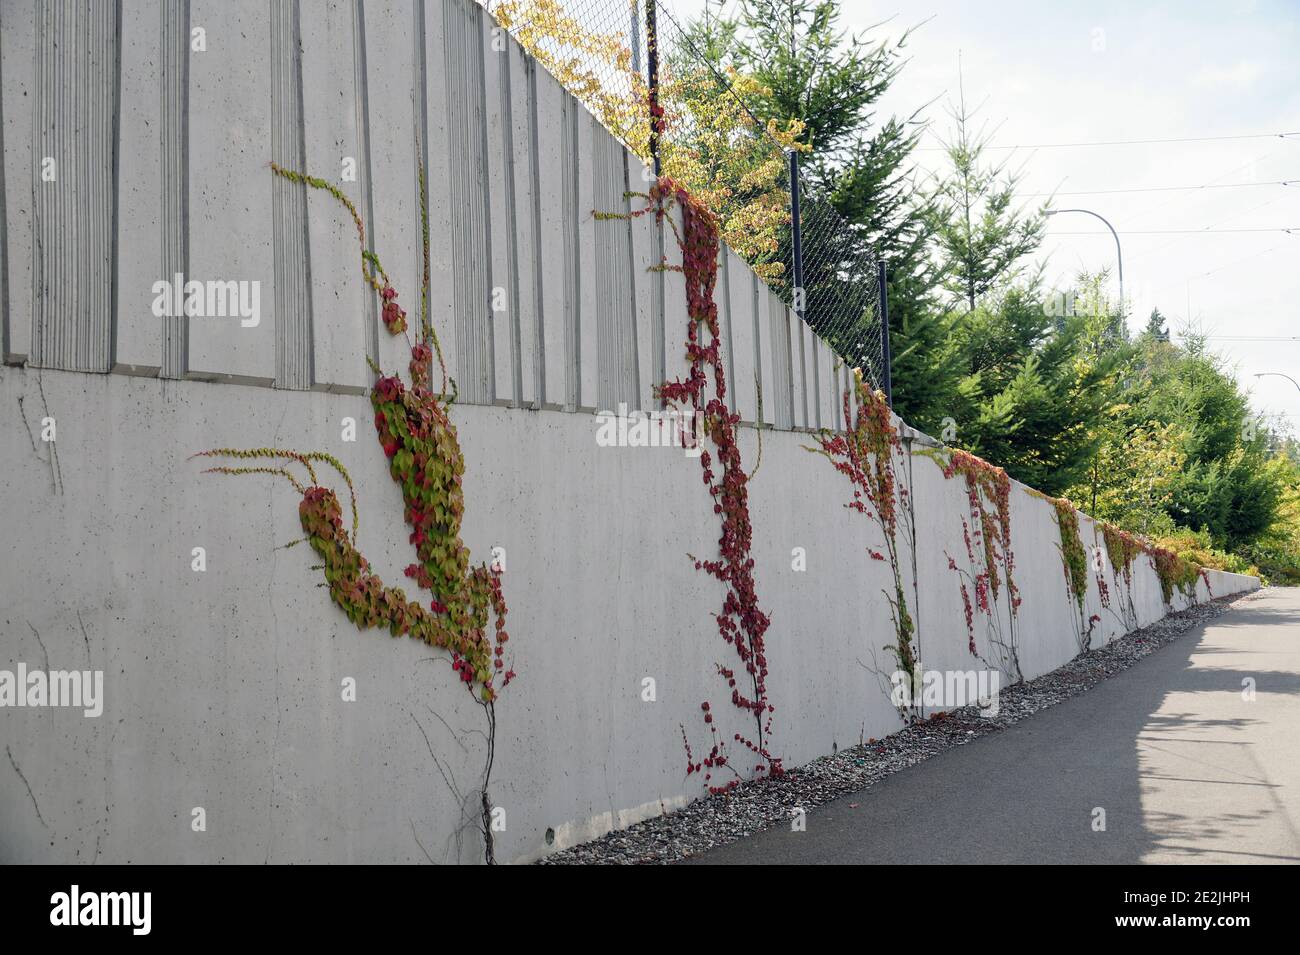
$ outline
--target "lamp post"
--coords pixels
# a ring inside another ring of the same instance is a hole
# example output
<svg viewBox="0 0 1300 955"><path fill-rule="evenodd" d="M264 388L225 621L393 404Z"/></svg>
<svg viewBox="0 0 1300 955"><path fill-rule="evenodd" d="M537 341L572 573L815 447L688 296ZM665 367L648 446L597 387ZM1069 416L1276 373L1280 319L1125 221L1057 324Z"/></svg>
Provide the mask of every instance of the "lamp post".
<svg viewBox="0 0 1300 955"><path fill-rule="evenodd" d="M1287 374L1274 372L1267 372L1263 373L1255 373L1253 377L1274 376L1285 377L1288 380L1300 390L1300 382L1297 382L1296 379Z"/></svg>
<svg viewBox="0 0 1300 955"><path fill-rule="evenodd" d="M1100 214L1084 209L1062 209L1060 210L1048 210L1045 215L1049 217L1062 213L1080 213L1090 215L1102 221L1111 232L1115 239L1117 254L1118 276L1121 311L1125 307L1123 283L1122 251L1118 234L1112 225Z"/></svg>
<svg viewBox="0 0 1300 955"><path fill-rule="evenodd" d="M1118 233L1110 223L1103 216L1090 210L1082 209L1062 209L1060 210L1048 210L1045 214L1049 217L1062 213L1074 212L1090 215L1100 220L1111 232L1116 242L1120 306L1120 313L1122 317L1125 308L1123 280L1122 251ZM1094 457L1093 466L1092 499L1092 517L1096 512L1097 472L1097 461Z"/></svg>
<svg viewBox="0 0 1300 955"><path fill-rule="evenodd" d="M1300 390L1300 383L1294 378L1284 373L1274 372L1266 372L1262 373L1254 373L1253 377L1275 376L1285 378ZM1270 440L1269 451L1276 451Z"/></svg>

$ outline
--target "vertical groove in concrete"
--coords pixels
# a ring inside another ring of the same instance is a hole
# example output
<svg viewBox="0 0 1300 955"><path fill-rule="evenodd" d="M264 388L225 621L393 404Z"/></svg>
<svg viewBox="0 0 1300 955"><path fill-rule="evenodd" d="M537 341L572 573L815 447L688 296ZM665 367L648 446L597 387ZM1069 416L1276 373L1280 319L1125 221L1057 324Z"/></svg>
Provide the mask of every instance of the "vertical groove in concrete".
<svg viewBox="0 0 1300 955"><path fill-rule="evenodd" d="M414 226L421 240L415 244L415 273L418 278L419 296L417 300L417 313L408 317L413 339L422 332L421 325L425 313L432 324L432 288L425 290L425 265L423 235L423 222L430 221L430 255L434 239L430 214L428 118L428 69L426 47L426 0L416 0L413 9L413 61L416 74L413 85L413 119L417 132L416 179L412 185L417 201L417 219ZM422 198L420 184L421 175L425 184Z"/></svg>
<svg viewBox="0 0 1300 955"><path fill-rule="evenodd" d="M112 281L107 344L106 367L110 370L116 365L119 312L117 291L119 280L119 250L118 233L121 189L120 184L121 169L122 37L123 16L121 4L119 0L115 7L113 45L115 52L112 76L113 87L112 98L114 105L111 124L108 134L112 145L111 209L109 215L109 222L112 238L109 271ZM0 201L0 221L2 221L3 205Z"/></svg>
<svg viewBox="0 0 1300 955"><path fill-rule="evenodd" d="M666 275L661 269L653 272L651 281L653 326L651 335L652 345L652 366L655 388L667 382L665 287ZM655 219L655 264L663 263L665 257L665 224Z"/></svg>
<svg viewBox="0 0 1300 955"><path fill-rule="evenodd" d="M36 135L32 188L35 194L35 259L33 273L33 334L31 363L36 366L105 373L111 368L114 300L115 180L120 9L118 3L83 0L42 0L37 11L37 78L34 108ZM55 180L43 181L42 173L46 157L54 161Z"/></svg>
<svg viewBox="0 0 1300 955"><path fill-rule="evenodd" d="M811 404L813 409L815 428L820 429L829 426L829 422L823 422L822 403L823 390L822 377L822 364L819 354L819 345L820 341L813 332L810 336L812 347L811 363L813 382L810 388L805 382L805 389L810 391L813 397Z"/></svg>
<svg viewBox="0 0 1300 955"><path fill-rule="evenodd" d="M627 370L624 385L630 407L641 408L641 394L638 316L637 302L638 284L636 280L636 266L631 219L618 223L626 244L626 263L627 321L624 327L624 358ZM615 145L622 170L623 209L630 212L630 164L637 160L615 140Z"/></svg>
<svg viewBox="0 0 1300 955"><path fill-rule="evenodd" d="M764 382L762 372L763 365L761 350L762 337L759 326L759 288L761 281L756 274L750 271L751 296L750 319L753 327L752 338L753 342L756 402L754 412L755 425L771 424L771 399L764 394L764 389L770 386L770 382Z"/></svg>
<svg viewBox="0 0 1300 955"><path fill-rule="evenodd" d="M770 299L769 312L772 341L773 381L771 404L774 424L780 428L787 429L792 426L793 413L792 354L788 312L784 303L768 290Z"/></svg>
<svg viewBox="0 0 1300 955"><path fill-rule="evenodd" d="M802 414L803 426L809 428L813 427L808 401L809 387L808 356L806 352L806 339L804 322L792 311L789 319L793 333L797 336L798 342L797 358L800 369L800 391L798 397Z"/></svg>
<svg viewBox="0 0 1300 955"><path fill-rule="evenodd" d="M161 279L175 283L176 276L188 274L188 142L189 138L188 115L190 0L162 0L160 7L160 186L162 195L161 238ZM188 320L182 315L161 317L162 350L160 377L184 378L188 363Z"/></svg>
<svg viewBox="0 0 1300 955"><path fill-rule="evenodd" d="M507 272L510 285L508 296L510 379L513 394L509 398L512 404L518 407L522 402L521 307L521 290L518 234L519 224L519 211L517 205L516 173L513 111L511 98L512 86L511 51L508 46L499 55L501 66L500 92L503 138L503 164L505 195Z"/></svg>
<svg viewBox="0 0 1300 955"><path fill-rule="evenodd" d="M542 213L539 123L539 103L537 77L537 61L531 56L525 56L529 109L530 151L529 156L529 172L533 186L531 190L532 202L531 217L534 288L534 318L535 322L534 341L534 406L540 408L545 404L546 391L544 269L542 265Z"/></svg>
<svg viewBox="0 0 1300 955"><path fill-rule="evenodd" d="M600 409L615 410L620 402L636 407L637 391L631 387L635 383L634 358L635 354L630 221L608 220L596 222L598 231L595 244L597 348L597 403ZM599 211L626 213L630 207L626 195L626 151L602 126L593 128L593 168L595 208Z"/></svg>
<svg viewBox="0 0 1300 955"><path fill-rule="evenodd" d="M276 176L272 184L272 202L274 259L275 383L279 389L308 390L313 382L310 257L307 235L307 188ZM270 0L271 6L272 159L288 169L302 170L305 165L305 132L303 114L300 17L299 0Z"/></svg>
<svg viewBox="0 0 1300 955"><path fill-rule="evenodd" d="M572 96L566 95L562 101L562 121L563 219L565 303L565 326L566 410L575 410L579 404L581 363L580 340L582 320L581 307L579 223L578 166L580 106Z"/></svg>
<svg viewBox="0 0 1300 955"><path fill-rule="evenodd" d="M365 43L365 0L353 0L353 59L355 95L354 105L358 138L359 166L356 186L360 195L358 206L366 226L366 244L369 251L374 252L373 205L371 182L370 127L366 48ZM379 363L379 312L376 293L367 286L365 294L365 348L372 362Z"/></svg>
<svg viewBox="0 0 1300 955"><path fill-rule="evenodd" d="M489 278L490 253L487 203L483 43L479 8L462 0L444 0L444 48L447 76L451 230L453 273L453 299L457 329L456 340L458 379L461 401L490 405L494 399Z"/></svg>
<svg viewBox="0 0 1300 955"><path fill-rule="evenodd" d="M9 187L8 178L5 174L5 134L4 96L0 95L0 364L6 363L11 355L10 340L10 301L8 247L8 211L6 195ZM4 44L0 43L0 90L3 90L5 76L2 49ZM2 29L3 16L0 12L0 29Z"/></svg>
<svg viewBox="0 0 1300 955"><path fill-rule="evenodd" d="M489 168L486 87L486 57L484 45L484 31L488 29L483 8L476 3L470 2L467 20L468 32L467 39L472 45L473 62L477 69L473 77L477 84L477 114L472 130L477 132L476 141L478 152L474 166L475 174L474 185L477 193L482 235L480 247L482 280L478 288L484 318L476 352L482 377L481 402L489 405L495 401L495 353L497 346L491 312L492 289L490 280L492 257L491 207L488 177ZM458 0L443 0L452 4Z"/></svg>
<svg viewBox="0 0 1300 955"><path fill-rule="evenodd" d="M733 316L731 293L731 279L729 265L729 248L725 242L719 242L718 275L720 282L715 281L715 302L720 296L721 300L719 320L726 323L721 330L726 359L724 367L727 391L726 406L731 413L736 411L738 384L736 379L734 355Z"/></svg>

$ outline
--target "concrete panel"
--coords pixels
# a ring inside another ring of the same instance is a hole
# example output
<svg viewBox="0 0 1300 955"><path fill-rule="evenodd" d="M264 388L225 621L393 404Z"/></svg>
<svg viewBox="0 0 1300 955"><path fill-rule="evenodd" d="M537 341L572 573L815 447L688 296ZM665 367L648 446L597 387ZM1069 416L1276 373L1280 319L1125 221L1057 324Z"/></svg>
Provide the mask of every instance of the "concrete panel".
<svg viewBox="0 0 1300 955"><path fill-rule="evenodd" d="M118 183L116 314L114 371L150 375L157 374L164 362L164 324L177 333L177 378L183 373L186 323L184 318L159 318L152 313L153 284L161 278L185 271L184 181L183 177L184 145L183 111L189 41L188 26L185 4L167 0L148 0L123 6L119 161L122 171Z"/></svg>
<svg viewBox="0 0 1300 955"><path fill-rule="evenodd" d="M758 404L753 283L754 276L743 261L731 249L726 249L724 255L727 279L726 286L730 305L733 379L732 383L736 404L742 423L752 424L757 420Z"/></svg>
<svg viewBox="0 0 1300 955"><path fill-rule="evenodd" d="M633 219L631 223L632 255L631 275L634 293L637 369L639 388L635 403L629 405L646 411L657 409L659 405L654 392L663 382L655 360L656 350L662 349L663 331L663 311L659 291L661 274L653 269L662 259L659 251L660 229L652 213ZM634 177L631 188L640 192L647 169L635 156L628 155L628 163ZM644 208L646 201L634 198L629 205L634 209Z"/></svg>
<svg viewBox="0 0 1300 955"><path fill-rule="evenodd" d="M510 87L506 97L511 104L512 132L511 180L515 213L514 254L517 291L515 334L512 344L516 373L516 401L520 407L536 408L540 402L542 314L544 299L542 265L540 255L542 228L539 197L540 167L538 148L536 75L531 62L521 47L512 40L508 48Z"/></svg>
<svg viewBox="0 0 1300 955"><path fill-rule="evenodd" d="M35 100L36 70L36 13L39 0L15 0L0 11L0 107L3 191L0 201L3 228L0 232L0 267L3 271L4 300L0 305L0 357L6 363L22 363L31 351L33 311L33 264L34 258L33 204L40 171L40 157L35 156L32 104Z"/></svg>
<svg viewBox="0 0 1300 955"><path fill-rule="evenodd" d="M714 299L718 313L719 339L719 353L727 388L725 401L727 409L734 413L736 406L736 387L734 353L731 329L732 325L730 279L728 268L729 249L725 244L720 242L714 292Z"/></svg>
<svg viewBox="0 0 1300 955"><path fill-rule="evenodd" d="M366 0L364 25L367 107L369 117L370 191L370 220L367 224L373 247L388 274L412 329L418 327L421 278L423 269L417 157L417 121L422 112L416 106L417 69L416 50L412 35L416 20L415 5L409 0ZM380 322L377 337L378 362L386 374L406 370L409 360L408 336L392 336Z"/></svg>
<svg viewBox="0 0 1300 955"><path fill-rule="evenodd" d="M493 403L496 385L491 301L495 246L503 240L492 232L488 133L485 50L481 8L464 0L448 0L443 5L448 108L448 151L452 201L451 210L452 279L456 322L457 376L462 401L477 403Z"/></svg>
<svg viewBox="0 0 1300 955"><path fill-rule="evenodd" d="M190 0L166 0L161 9L160 66L159 81L161 93L157 128L160 132L158 181L161 192L161 207L157 222L159 230L161 277L189 274L190 197L189 104L191 41ZM160 375L169 378L184 378L189 370L190 320L184 316L167 315L154 321L153 333L161 333ZM123 338L120 327L127 318L119 313L119 341ZM118 364L131 364L133 360L119 356ZM124 136L118 150L126 148ZM147 369L151 363L146 359L142 364ZM119 200L119 216L124 204ZM123 253L119 248L119 263Z"/></svg>
<svg viewBox="0 0 1300 955"><path fill-rule="evenodd" d="M590 316L590 309L586 308L582 291L584 269L581 238L581 221L583 206L579 157L583 149L581 131L590 119L572 97L561 94L561 148L562 206L559 224L563 244L564 320L564 407L572 412L581 405L580 339L583 331L584 315Z"/></svg>
<svg viewBox="0 0 1300 955"><path fill-rule="evenodd" d="M793 373L791 347L792 339L789 310L782 300L767 287L760 289L760 298L766 297L770 332L770 349L772 357L772 385L770 390L765 390L765 400L770 396L772 420L774 427L788 429L793 426Z"/></svg>
<svg viewBox="0 0 1300 955"><path fill-rule="evenodd" d="M790 334L791 366L791 390L792 394L791 409L792 427L805 430L808 426L806 400L806 390L804 348L804 332L807 327L792 309L787 307L785 311Z"/></svg>
<svg viewBox="0 0 1300 955"><path fill-rule="evenodd" d="M529 66L536 93L536 126L539 180L537 191L540 270L542 304L539 317L540 388L542 407L560 408L566 405L569 384L568 363L569 296L572 283L571 246L571 227L566 216L573 175L571 167L564 166L571 110L563 104L572 101L553 78L530 58Z"/></svg>
<svg viewBox="0 0 1300 955"><path fill-rule="evenodd" d="M690 366L686 356L686 347L691 319L687 308L685 282L684 276L681 271L666 271L659 273L663 279L663 298L665 321L665 372L664 381L684 380L689 374ZM680 266L682 259L676 236L683 228L680 209L671 206L665 212L665 224L662 229L666 260L669 265ZM677 233L666 222L668 216L676 223ZM712 395L712 387L710 383L708 395Z"/></svg>
<svg viewBox="0 0 1300 955"><path fill-rule="evenodd" d="M359 98L364 97L363 70L361 7L353 0L336 0L313 6L310 15L301 17L305 169L337 185L365 217L368 197L365 184L370 179L363 111L357 108ZM376 342L374 296L362 279L361 249L348 212L330 196L313 191L306 196L307 256L311 264L310 285L313 386L327 390L366 390L372 376L365 359ZM346 166L355 173L351 180L344 177Z"/></svg>
<svg viewBox="0 0 1300 955"><path fill-rule="evenodd" d="M483 75L483 187L487 198L488 224L487 294L490 305L491 353L494 400L500 404L518 404L517 380L522 370L519 364L519 325L522 290L518 249L516 185L513 166L515 125L513 115L516 106L525 111L528 103L522 99L512 102L513 81L509 48L501 34L494 34L495 22L475 4L470 3L480 34L479 40Z"/></svg>
<svg viewBox="0 0 1300 955"><path fill-rule="evenodd" d="M44 0L38 8L36 26L35 147L43 168L34 181L36 227L33 332L30 362L36 366L104 372L112 366L117 226L114 200L117 174L118 66L120 51L119 9L116 4Z"/></svg>
<svg viewBox="0 0 1300 955"><path fill-rule="evenodd" d="M635 407L639 391L637 362L631 221L624 219L593 220L595 321L597 356L597 379L596 404L599 409L615 410L620 403ZM595 125L592 130L593 210L628 215L631 207L627 198L628 182L625 149L602 127Z"/></svg>
<svg viewBox="0 0 1300 955"><path fill-rule="evenodd" d="M598 120L579 107L577 116L576 165L577 182L576 187L577 204L574 210L577 222L576 250L578 266L578 293L581 320L577 327L576 354L576 411L595 411L599 402L599 332L596 222L592 214L601 198L596 191L595 161L597 136L607 135Z"/></svg>
<svg viewBox="0 0 1300 955"><path fill-rule="evenodd" d="M777 424L777 410L780 405L779 384L775 378L771 320L769 308L772 297L765 283L751 272L751 295L754 324L754 339L758 377L759 412L762 425L771 427Z"/></svg>
<svg viewBox="0 0 1300 955"><path fill-rule="evenodd" d="M424 112L426 138L424 152L427 164L426 191L430 240L429 259L430 278L429 299L429 319L441 347L444 362L451 377L457 377L456 361L459 350L457 334L457 317L454 290L455 267L452 243L448 239L452 232L452 157L448 142L452 113L449 91L460 87L449 74L450 61L446 55L447 19L437 3L426 3L424 9L422 51L425 81ZM441 375L436 368L434 387L441 387Z"/></svg>
<svg viewBox="0 0 1300 955"><path fill-rule="evenodd" d="M269 169L272 116L271 68L265 44L250 44L247 38L271 36L270 5L222 3L217 0L191 0L191 25L205 30L206 52L191 52L189 74L189 220L187 281L249 283L243 288L256 289L260 313L254 326L238 316L190 318L188 374L193 377L263 384L273 383L276 371L273 222L268 212L273 203L274 177Z"/></svg>
<svg viewBox="0 0 1300 955"><path fill-rule="evenodd" d="M800 345L800 360L802 383L799 402L805 428L815 429L819 427L817 373L815 345L816 339L810 327L796 316L794 320L794 327L798 329Z"/></svg>
<svg viewBox="0 0 1300 955"><path fill-rule="evenodd" d="M300 391L311 387L313 378L311 267L307 229L307 187L277 176L272 179L272 209L274 269L275 386ZM298 0L271 0L270 58L272 103L271 126L271 159L286 169L303 169L306 157L303 106L302 36L300 29L301 12Z"/></svg>
<svg viewBox="0 0 1300 955"><path fill-rule="evenodd" d="M836 425L834 406L833 378L834 355L823 340L814 335L812 339L816 376L811 400L815 402L817 410L817 424L818 428L833 429Z"/></svg>
<svg viewBox="0 0 1300 955"><path fill-rule="evenodd" d="M843 392L847 397L848 418L845 422L845 428L852 428L857 419L858 400L856 386L856 377L853 369L845 365L842 369L842 386Z"/></svg>
<svg viewBox="0 0 1300 955"><path fill-rule="evenodd" d="M823 340L813 335L813 359L816 371L816 381L812 399L816 404L816 416L818 416L818 427L835 427L835 406L832 402L831 381L831 370L835 364L835 358Z"/></svg>

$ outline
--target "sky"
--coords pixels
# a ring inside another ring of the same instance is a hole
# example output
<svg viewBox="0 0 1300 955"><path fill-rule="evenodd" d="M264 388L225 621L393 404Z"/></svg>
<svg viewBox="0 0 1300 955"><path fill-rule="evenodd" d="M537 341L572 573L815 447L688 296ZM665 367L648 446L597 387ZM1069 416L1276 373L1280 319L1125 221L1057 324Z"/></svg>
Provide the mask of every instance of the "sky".
<svg viewBox="0 0 1300 955"><path fill-rule="evenodd" d="M1187 325L1210 336L1210 347L1230 364L1257 411L1284 416L1300 434L1300 388L1282 377L1253 375L1272 371L1300 378L1300 0L1215 0L1208 2L960 0L843 0L841 25L870 39L899 36L910 27L906 64L880 107L881 115L909 115L919 109L929 124L916 157L920 169L940 173L945 162L939 141L952 129L946 106L958 97L959 71L968 107L977 106L993 147L987 157L1006 160L1023 174L1020 190L1026 204L1042 202L1055 190L1054 208L1086 208L1108 219L1119 233L1131 327L1141 328L1154 306L1167 316L1175 337ZM1048 220L1047 237L1037 257L1049 282L1064 286L1081 270L1109 269L1116 296L1116 241L1100 221L1085 214L1061 213ZM704 0L663 0L678 19L702 10ZM1170 139L1199 141L1084 146L1067 144Z"/></svg>

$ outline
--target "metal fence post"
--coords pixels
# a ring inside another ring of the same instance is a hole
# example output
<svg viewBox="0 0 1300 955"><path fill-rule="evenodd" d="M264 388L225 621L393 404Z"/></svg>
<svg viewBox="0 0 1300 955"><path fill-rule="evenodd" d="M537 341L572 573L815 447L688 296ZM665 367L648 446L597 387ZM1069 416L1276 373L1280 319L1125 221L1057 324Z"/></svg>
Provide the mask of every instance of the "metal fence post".
<svg viewBox="0 0 1300 955"><path fill-rule="evenodd" d="M659 150L660 116L661 111L658 99L659 86L658 67L659 63L656 12L657 0L646 0L646 32L648 75L648 91L650 118L649 148L656 178L661 175L661 170Z"/></svg>
<svg viewBox="0 0 1300 955"><path fill-rule="evenodd" d="M806 322L806 294L803 282L802 240L801 231L799 173L797 149L790 149L789 154L790 194L793 279L794 283L793 302L797 316Z"/></svg>
<svg viewBox="0 0 1300 955"><path fill-rule="evenodd" d="M640 24L640 18L638 6L639 0L630 0L630 17L631 45L633 69L639 76L642 68L641 57Z"/></svg>
<svg viewBox="0 0 1300 955"><path fill-rule="evenodd" d="M889 407L893 409L892 390L892 364L890 348L890 334L887 293L887 275L885 263L881 260L877 265L878 297L878 314L881 327L882 365L880 383Z"/></svg>

